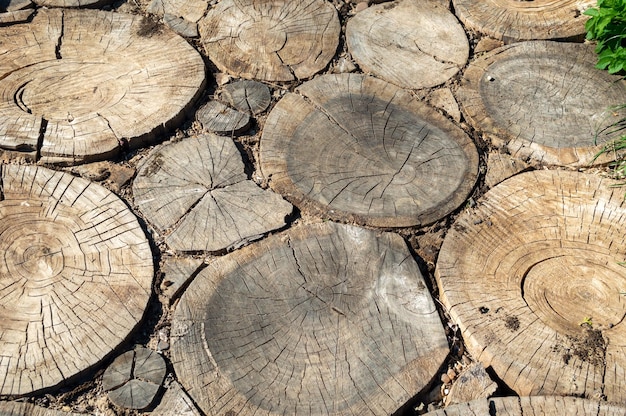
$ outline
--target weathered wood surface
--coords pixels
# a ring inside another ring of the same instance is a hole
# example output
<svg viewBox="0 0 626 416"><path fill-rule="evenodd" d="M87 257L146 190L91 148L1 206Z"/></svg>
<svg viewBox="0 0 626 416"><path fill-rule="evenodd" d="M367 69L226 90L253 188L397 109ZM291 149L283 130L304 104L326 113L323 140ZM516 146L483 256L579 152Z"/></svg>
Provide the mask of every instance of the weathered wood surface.
<svg viewBox="0 0 626 416"><path fill-rule="evenodd" d="M220 70L241 78L271 81L288 81L310 77L325 68L335 54L339 42L340 25L336 9L331 3L324 0L222 0L199 22L199 29L202 43L207 54L211 60Z"/></svg>
<svg viewBox="0 0 626 416"><path fill-rule="evenodd" d="M487 156L487 170L485 176L484 184L490 189L499 183L519 173L530 169L529 165L523 161L510 155L501 153L497 151L490 151Z"/></svg>
<svg viewBox="0 0 626 416"><path fill-rule="evenodd" d="M444 217L463 202L473 187L477 176L478 158L475 146L466 134L428 105L415 99L406 91L386 82L367 76L353 74L321 75L282 98L268 116L260 143L260 164L262 173L270 180L270 186L300 208L326 218L384 227L398 227L428 224Z"/></svg>
<svg viewBox="0 0 626 416"><path fill-rule="evenodd" d="M197 120L201 123L206 130L220 134L238 134L247 129L250 123L250 119L249 115L231 108L217 101L212 100L200 108L196 115Z"/></svg>
<svg viewBox="0 0 626 416"><path fill-rule="evenodd" d="M582 14L586 9L596 6L596 0L519 0L452 0L455 13L467 27L478 32L484 33L494 38L503 40L507 43L525 40L536 40L584 38L585 31L584 25L588 17Z"/></svg>
<svg viewBox="0 0 626 416"><path fill-rule="evenodd" d="M262 83L250 80L244 80L231 83L224 86L222 95L233 107L240 111L256 115L266 110L269 106L271 102L271 95L268 87Z"/></svg>
<svg viewBox="0 0 626 416"><path fill-rule="evenodd" d="M453 404L469 402L481 398L487 398L494 394L499 387L490 377L481 362L472 363L472 364L461 372L458 377L451 386L448 394L444 397L444 402L446 406Z"/></svg>
<svg viewBox="0 0 626 416"><path fill-rule="evenodd" d="M140 166L133 187L134 202L147 220L160 232L166 234L165 241L172 249L180 251L218 251L240 245L257 238L263 234L285 225L286 216L292 212L293 207L278 195L268 190L263 190L247 178L240 153L231 139L208 134L198 137L192 137L157 148Z"/></svg>
<svg viewBox="0 0 626 416"><path fill-rule="evenodd" d="M126 352L115 359L104 372L102 380L102 387L112 403L123 408L141 410L147 408L154 400L160 388L166 374L166 365L164 359L156 352L143 347L138 347L133 350Z"/></svg>
<svg viewBox="0 0 626 416"><path fill-rule="evenodd" d="M179 258L168 258L164 260L161 269L164 276L161 285L162 294L171 302L179 296L186 287L187 282L191 280L199 270L203 263L203 259L198 259L186 257L181 257Z"/></svg>
<svg viewBox="0 0 626 416"><path fill-rule="evenodd" d="M410 0L402 0L372 6L357 14L348 21L346 31L346 40L350 53L364 72L373 74L404 88L414 89L431 87L442 84L453 76L466 64L469 54L469 43L463 28L448 8L436 1L428 0L417 2Z"/></svg>
<svg viewBox="0 0 626 416"><path fill-rule="evenodd" d="M175 31L183 36L190 37L198 37L198 21L202 18L208 7L208 0L152 0L148 6L147 11L155 15L163 17L165 22Z"/></svg>
<svg viewBox="0 0 626 416"><path fill-rule="evenodd" d="M176 381L173 381L167 388L159 404L150 414L153 416L200 416L200 414L193 402Z"/></svg>
<svg viewBox="0 0 626 416"><path fill-rule="evenodd" d="M29 403L10 401L0 401L0 416L79 416L79 413L70 413L58 410L51 409L38 406Z"/></svg>
<svg viewBox="0 0 626 416"><path fill-rule="evenodd" d="M196 277L182 297L173 317L171 358L178 378L194 400L206 414L269 415L289 414L364 415L390 415L431 381L448 353L448 346L436 308L419 270L404 242L398 235L325 222L291 229L214 261Z"/></svg>
<svg viewBox="0 0 626 416"><path fill-rule="evenodd" d="M138 147L156 138L160 131L181 121L205 83L204 64L200 55L183 39L165 27L142 16L90 10L66 10L41 8L30 23L0 27L0 55L4 56L0 62L0 148L21 152L47 163L73 164L109 158L119 153L122 146Z"/></svg>
<svg viewBox="0 0 626 416"><path fill-rule="evenodd" d="M81 8L79 7L97 8L113 3L113 0L33 0L34 3L41 7L56 8Z"/></svg>
<svg viewBox="0 0 626 416"><path fill-rule="evenodd" d="M470 64L466 71L457 95L465 115L476 129L482 132L497 145L506 146L511 154L522 159L530 158L547 164L581 166L588 165L606 141L618 136L597 135L599 130L626 115L626 111L618 112L607 111L608 107L626 102L626 81L594 68L597 58L592 45L537 41L519 43L496 49L482 56ZM601 158L596 163L607 162Z"/></svg>
<svg viewBox="0 0 626 416"><path fill-rule="evenodd" d="M626 402L626 350L625 302L623 295L626 269L618 263L626 261L626 202L623 197L623 190L611 188L615 181L576 172L543 170L519 174L501 183L486 193L475 209L470 209L459 216L447 235L440 251L435 274L438 281L440 297L454 322L458 323L469 352L486 367L490 366L503 381L520 395L572 395L588 397L606 396L609 401Z"/></svg>
<svg viewBox="0 0 626 416"><path fill-rule="evenodd" d="M0 268L0 395L22 395L56 386L97 364L125 339L141 319L150 295L153 275L152 254L147 240L135 217L125 204L105 188L72 175L32 166L0 165Z"/></svg>

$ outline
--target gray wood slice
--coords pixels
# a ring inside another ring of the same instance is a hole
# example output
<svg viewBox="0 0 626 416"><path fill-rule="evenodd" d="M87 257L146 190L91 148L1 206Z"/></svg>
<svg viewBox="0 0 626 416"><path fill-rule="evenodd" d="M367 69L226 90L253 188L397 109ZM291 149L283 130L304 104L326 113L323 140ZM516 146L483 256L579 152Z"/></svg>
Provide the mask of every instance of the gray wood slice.
<svg viewBox="0 0 626 416"><path fill-rule="evenodd" d="M250 119L249 115L233 109L217 101L210 101L200 108L196 115L197 120L201 123L206 130L220 134L238 134L244 131L249 127Z"/></svg>
<svg viewBox="0 0 626 416"><path fill-rule="evenodd" d="M176 299L186 286L187 282L198 272L203 263L203 259L198 259L186 257L182 257L180 258L168 258L164 260L161 270L164 276L161 285L161 289L164 296L171 302Z"/></svg>
<svg viewBox="0 0 626 416"><path fill-rule="evenodd" d="M160 388L166 374L166 365L164 359L156 352L143 347L138 347L117 357L103 373L102 386L110 400L118 406L130 409L145 409L153 402Z"/></svg>
<svg viewBox="0 0 626 416"><path fill-rule="evenodd" d="M308 78L325 68L335 54L339 42L340 25L336 9L331 3L323 0L224 0L213 6L199 24L199 29L203 46L211 61L222 71L241 78L271 81L286 81Z"/></svg>
<svg viewBox="0 0 626 416"><path fill-rule="evenodd" d="M199 274L182 296L173 317L171 336L171 357L178 379L205 414L252 415L345 415L349 414L390 415L429 383L448 354L448 346L437 311L417 265L400 236L326 222L291 229L217 259Z"/></svg>
<svg viewBox="0 0 626 416"><path fill-rule="evenodd" d="M431 223L447 215L463 202L473 187L477 176L478 158L475 146L466 134L428 105L413 98L409 92L376 78L355 74L322 75L300 86L295 93L289 93L280 100L268 116L260 143L260 164L262 173L270 180L270 186L300 208L331 219L385 227L401 227Z"/></svg>
<svg viewBox="0 0 626 416"><path fill-rule="evenodd" d="M218 251L238 246L285 225L285 219L292 211L293 207L278 195L268 190L263 190L247 178L240 153L231 139L212 135L188 138L179 142L165 145L155 150L141 165L133 185L134 202L147 220L160 232L166 234L165 241L172 249L180 251Z"/></svg>
<svg viewBox="0 0 626 416"><path fill-rule="evenodd" d="M72 416L79 416L79 413L70 413L37 406L29 403L10 401L0 401L0 416Z"/></svg>
<svg viewBox="0 0 626 416"><path fill-rule="evenodd" d="M164 17L164 21L175 31L183 36L190 37L198 37L198 32L197 23L202 18L208 7L208 0L152 0L148 6L148 12L161 17Z"/></svg>
<svg viewBox="0 0 626 416"><path fill-rule="evenodd" d="M119 153L123 146L138 147L158 138L159 133L181 121L203 88L205 81L204 63L200 55L182 38L167 28L143 16L91 10L69 10L41 8L30 23L0 27L0 54L3 58L0 63L0 148L28 153L46 163L72 164L109 158Z"/></svg>
<svg viewBox="0 0 626 416"><path fill-rule="evenodd" d="M0 165L0 256L3 260L0 264L0 395L18 396L54 387L96 365L122 343L141 320L150 295L153 276L153 262L150 246L135 216L119 198L101 186L69 174L32 166Z"/></svg>
<svg viewBox="0 0 626 416"><path fill-rule="evenodd" d="M159 404L150 414L153 416L200 416L200 414L193 402L176 381L173 381L166 390Z"/></svg>
<svg viewBox="0 0 626 416"><path fill-rule="evenodd" d="M402 87L412 89L432 87L443 83L452 77L466 64L469 54L469 43L463 28L448 8L436 1L428 0L417 2L410 0L402 0L372 6L358 13L348 21L346 31L346 41L351 54L363 71L370 73Z"/></svg>
<svg viewBox="0 0 626 416"><path fill-rule="evenodd" d="M256 81L248 80L244 80L228 84L224 86L222 95L233 107L242 112L250 113L254 115L261 113L267 109L271 102L271 94L269 88L264 84Z"/></svg>
<svg viewBox="0 0 626 416"><path fill-rule="evenodd" d="M610 401L626 403L626 383L624 373L626 366L626 335L624 291L626 268L620 265L626 258L626 203L623 190L611 188L617 181L577 172L542 170L519 174L497 185L485 194L476 207L461 214L446 236L437 260L436 273L440 296L453 321L459 324L468 351L486 367L490 366L505 383L520 395L572 395L590 398L604 396Z"/></svg>
<svg viewBox="0 0 626 416"><path fill-rule="evenodd" d="M618 135L598 134L601 129L626 116L626 109L619 112L612 111L608 108L626 102L626 81L595 68L597 56L592 45L539 41L518 43L498 48L482 56L470 64L465 72L457 95L465 115L476 129L481 131L497 145L506 147L511 154L522 159L528 158L547 164L581 166L590 164L604 143ZM600 158L593 163L606 163L608 159Z"/></svg>
<svg viewBox="0 0 626 416"><path fill-rule="evenodd" d="M525 40L572 39L584 38L585 31L584 26L588 16L582 14L586 9L596 6L596 0L523 0L519 1L503 0L452 0L455 13L467 27L478 32L484 33L494 38L503 40L507 43Z"/></svg>
<svg viewBox="0 0 626 416"><path fill-rule="evenodd" d="M601 401L584 399L573 397L543 396L535 396L531 397L497 397L489 399L479 399L466 403L453 405L442 409L426 413L427 416L466 416L470 415L483 416L491 415L504 416L516 416L533 415L552 416L575 415L614 416L621 416L625 414L626 407L618 404L611 404Z"/></svg>

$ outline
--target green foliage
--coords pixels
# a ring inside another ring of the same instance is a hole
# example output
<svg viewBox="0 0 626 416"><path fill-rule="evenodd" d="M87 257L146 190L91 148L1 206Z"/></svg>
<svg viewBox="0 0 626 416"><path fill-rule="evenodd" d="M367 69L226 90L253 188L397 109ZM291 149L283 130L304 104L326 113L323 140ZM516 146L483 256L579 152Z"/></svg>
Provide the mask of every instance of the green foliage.
<svg viewBox="0 0 626 416"><path fill-rule="evenodd" d="M590 16L590 18L585 25L588 40L597 40L596 52L598 56L597 68L602 69L606 69L609 73L614 74L626 70L626 0L598 0L597 7L586 10L584 14Z"/></svg>

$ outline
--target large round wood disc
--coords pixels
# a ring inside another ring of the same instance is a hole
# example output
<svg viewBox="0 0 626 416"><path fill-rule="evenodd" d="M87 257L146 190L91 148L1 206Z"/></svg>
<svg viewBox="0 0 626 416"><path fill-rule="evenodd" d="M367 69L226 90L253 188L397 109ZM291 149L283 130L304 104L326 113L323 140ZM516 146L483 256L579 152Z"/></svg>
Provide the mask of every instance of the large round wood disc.
<svg viewBox="0 0 626 416"><path fill-rule="evenodd" d="M0 57L0 138L0 148L29 153L47 163L71 164L106 158L117 154L123 146L137 147L156 137L160 130L180 121L205 83L204 64L200 55L178 35L146 18L118 13L88 10L39 9L32 22L0 28Z"/></svg>
<svg viewBox="0 0 626 416"><path fill-rule="evenodd" d="M403 0L403 1L379 4L368 8L358 13L348 21L346 32L346 41L351 54L363 71L371 73L399 86L410 89L432 87L443 83L452 77L466 64L469 54L468 40L462 27L451 12L440 3L433 1L424 1L418 2Z"/></svg>
<svg viewBox="0 0 626 416"><path fill-rule="evenodd" d="M592 45L537 41L519 43L495 49L471 63L465 72L458 96L466 115L475 128L482 131L497 144L506 146L512 154L520 158L531 158L548 164L567 165L588 165L606 141L617 138L617 135L597 134L601 129L626 116L626 111L614 112L607 108L626 102L626 82L594 67L597 59ZM600 158L597 162L607 161Z"/></svg>
<svg viewBox="0 0 626 416"><path fill-rule="evenodd" d="M324 0L221 0L199 23L199 29L203 45L210 59L221 70L238 77L271 81L287 81L310 77L325 67L335 54L339 42L340 26L336 10L332 4Z"/></svg>
<svg viewBox="0 0 626 416"><path fill-rule="evenodd" d="M407 91L375 78L354 74L323 75L300 86L296 92L283 97L268 116L260 143L260 163L263 174L271 179L270 186L301 208L323 216L343 221L348 220L375 226L397 227L418 225L433 222L447 215L464 201L474 185L477 176L478 158L474 144L462 131L426 104L415 99Z"/></svg>
<svg viewBox="0 0 626 416"><path fill-rule="evenodd" d="M230 254L212 263L198 275L183 295L173 317L171 337L173 363L179 380L206 414L251 415L315 414L334 415L361 414L390 415L431 381L448 353L448 344L434 304L417 266L402 239L396 234L375 232L355 227L326 222L292 229Z"/></svg>
<svg viewBox="0 0 626 416"><path fill-rule="evenodd" d="M459 416L476 415L485 416L489 415L506 416L540 415L545 416L580 415L609 416L621 416L626 414L626 407L601 401L591 400L572 397L546 396L532 396L530 397L496 397L489 399L480 399L465 403L446 407L446 408L426 413L427 416Z"/></svg>
<svg viewBox="0 0 626 416"><path fill-rule="evenodd" d="M152 254L147 240L136 218L121 200L101 186L71 175L31 166L0 165L0 395L22 395L58 385L98 363L124 340L141 319L150 296L153 273Z"/></svg>
<svg viewBox="0 0 626 416"><path fill-rule="evenodd" d="M585 32L584 25L589 16L581 14L587 9L596 6L596 0L461 0L452 0L455 13L466 26L476 31L484 33L494 38L510 42L525 40L554 39L566 39L584 36Z"/></svg>
<svg viewBox="0 0 626 416"><path fill-rule="evenodd" d="M477 207L460 215L445 239L439 255L436 271L442 301L462 331L468 350L486 366L491 366L501 379L520 395L572 395L590 397L605 395L609 401L626 402L626 323L626 299L623 294L626 283L626 268L620 265L626 258L626 203L623 190L610 188L614 181L576 172L544 170L519 174L499 184L487 193Z"/></svg>

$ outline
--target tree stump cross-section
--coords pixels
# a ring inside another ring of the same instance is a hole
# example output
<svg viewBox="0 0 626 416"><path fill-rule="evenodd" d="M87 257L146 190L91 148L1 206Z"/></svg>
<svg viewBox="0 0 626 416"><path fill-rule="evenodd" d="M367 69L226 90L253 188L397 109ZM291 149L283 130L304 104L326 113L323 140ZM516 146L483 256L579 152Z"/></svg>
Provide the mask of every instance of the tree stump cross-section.
<svg viewBox="0 0 626 416"><path fill-rule="evenodd" d="M173 318L171 336L171 358L179 379L205 414L270 415L294 414L359 415L388 415L396 411L430 382L448 353L448 344L433 301L416 264L402 239L397 234L376 232L356 227L327 222L291 229L222 257L200 272L180 299Z"/></svg>
<svg viewBox="0 0 626 416"><path fill-rule="evenodd" d="M89 369L111 353L134 329L142 317L151 292L153 264L150 246L135 216L119 198L101 186L69 174L31 166L0 165L0 395L19 396L54 387Z"/></svg>

